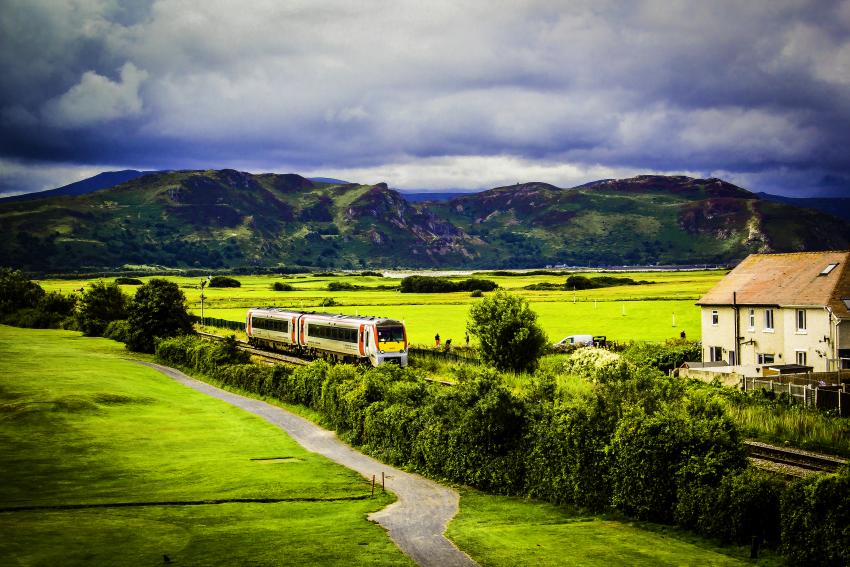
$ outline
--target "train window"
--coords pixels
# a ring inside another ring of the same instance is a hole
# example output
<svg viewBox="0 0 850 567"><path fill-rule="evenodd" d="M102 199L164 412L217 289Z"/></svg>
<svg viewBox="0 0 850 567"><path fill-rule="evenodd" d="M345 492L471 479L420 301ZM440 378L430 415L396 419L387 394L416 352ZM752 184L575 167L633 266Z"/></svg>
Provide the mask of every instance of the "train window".
<svg viewBox="0 0 850 567"><path fill-rule="evenodd" d="M382 326L378 328L378 338L379 342L404 342L404 329L400 326Z"/></svg>

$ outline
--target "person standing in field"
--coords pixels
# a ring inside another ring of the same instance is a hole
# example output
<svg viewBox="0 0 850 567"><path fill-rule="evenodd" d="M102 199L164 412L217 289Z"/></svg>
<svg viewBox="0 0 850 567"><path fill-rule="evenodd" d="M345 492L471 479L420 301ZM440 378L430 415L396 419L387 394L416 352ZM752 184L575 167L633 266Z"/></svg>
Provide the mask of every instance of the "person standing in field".
<svg viewBox="0 0 850 567"><path fill-rule="evenodd" d="M437 333L434 338L435 342L435 346L440 346L440 337L439 333Z"/></svg>

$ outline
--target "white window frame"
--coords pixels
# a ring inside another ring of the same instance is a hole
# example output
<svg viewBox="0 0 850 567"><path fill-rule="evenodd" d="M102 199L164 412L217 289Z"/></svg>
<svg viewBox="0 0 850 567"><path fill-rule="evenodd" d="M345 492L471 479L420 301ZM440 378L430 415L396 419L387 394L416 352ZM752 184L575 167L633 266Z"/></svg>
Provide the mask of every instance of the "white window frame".
<svg viewBox="0 0 850 567"><path fill-rule="evenodd" d="M764 311L764 319L763 317L764 329L763 327L764 332L774 332L775 328L774 310L771 308L766 308Z"/></svg>
<svg viewBox="0 0 850 567"><path fill-rule="evenodd" d="M795 358L796 364L803 366L807 366L807 350L800 349L795 351ZM801 360L802 357L802 362Z"/></svg>
<svg viewBox="0 0 850 567"><path fill-rule="evenodd" d="M748 313L749 331L755 331L756 323L755 309L749 308Z"/></svg>
<svg viewBox="0 0 850 567"><path fill-rule="evenodd" d="M775 364L775 354L771 353L757 353L757 364L761 365L770 364ZM768 362L767 357L771 357Z"/></svg>
<svg viewBox="0 0 850 567"><path fill-rule="evenodd" d="M719 314L718 310L712 310L711 313L711 322L712 326L718 326L719 322Z"/></svg>
<svg viewBox="0 0 850 567"><path fill-rule="evenodd" d="M795 312L795 316L796 334L807 334L807 317L805 309L797 309Z"/></svg>

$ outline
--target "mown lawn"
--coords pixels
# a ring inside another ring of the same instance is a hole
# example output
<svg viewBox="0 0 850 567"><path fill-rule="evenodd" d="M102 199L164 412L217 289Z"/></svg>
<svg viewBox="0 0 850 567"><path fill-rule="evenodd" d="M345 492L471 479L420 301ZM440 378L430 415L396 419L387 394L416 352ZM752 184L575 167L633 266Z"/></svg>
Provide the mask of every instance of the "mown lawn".
<svg viewBox="0 0 850 567"><path fill-rule="evenodd" d="M773 554L764 555L757 561L749 559L749 548L720 548L692 534L670 527L590 515L545 503L510 497L488 495L474 490L466 489L461 492L461 512L448 526L447 535L484 567L512 567L516 565L613 567L624 566L707 566L782 565L781 559Z"/></svg>
<svg viewBox="0 0 850 567"><path fill-rule="evenodd" d="M153 370L124 359L123 345L108 340L84 338L73 332L27 330L0 326L0 534L0 563L35 565L95 565L162 564L164 554L178 565L241 564L410 564L380 527L366 520L367 514L388 504L392 497L363 498L369 494L369 484L357 474L305 450L266 421L180 385ZM226 499L281 499L280 503L185 504ZM116 507L118 503L147 504L139 507ZM66 509L80 504L101 507Z"/></svg>
<svg viewBox="0 0 850 567"><path fill-rule="evenodd" d="M539 315L541 324L553 342L572 334L605 335L616 341L639 340L659 341L678 336L683 329L689 338L698 339L701 333L698 308L694 302L723 277L724 271L696 271L692 272L649 272L612 274L650 282L646 284L577 291L532 291L523 289L526 285L544 283L564 284L564 275L475 276L494 280L502 287L525 297ZM379 289L378 286L397 286L399 278L351 275L332 277L305 275L265 276L236 276L243 287L205 289L205 315L242 322L248 307L270 306L397 318L406 321L409 337L414 344L432 345L434 335L439 333L443 341L450 337L456 345L463 343L468 309L477 300L466 293L432 294L403 294L393 289ZM181 286L194 313L200 315L200 278L167 277ZM86 280L46 280L39 283L46 289L69 293L87 284ZM334 281L363 286L361 290L328 292L326 287ZM297 291L275 292L270 289L274 282L290 283ZM332 297L337 306L320 307L320 301ZM121 286L128 293L134 293L134 286Z"/></svg>

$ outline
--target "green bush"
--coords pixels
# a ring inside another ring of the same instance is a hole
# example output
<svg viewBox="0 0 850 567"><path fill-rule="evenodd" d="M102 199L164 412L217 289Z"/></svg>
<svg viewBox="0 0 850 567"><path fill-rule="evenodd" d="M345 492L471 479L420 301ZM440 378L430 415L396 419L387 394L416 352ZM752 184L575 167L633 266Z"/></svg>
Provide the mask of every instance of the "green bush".
<svg viewBox="0 0 850 567"><path fill-rule="evenodd" d="M176 284L164 279L154 278L138 288L129 306L127 318L130 329L126 346L131 350L142 352L154 352L155 342L159 339L192 332L192 324L187 309L185 296Z"/></svg>
<svg viewBox="0 0 850 567"><path fill-rule="evenodd" d="M122 285L132 285L136 286L143 285L143 281L137 278L127 277L118 277L113 281L117 284Z"/></svg>
<svg viewBox="0 0 850 567"><path fill-rule="evenodd" d="M127 318L127 307L130 300L121 290L117 283L106 283L99 281L90 285L79 297L76 314L77 327L87 336L101 336L110 322Z"/></svg>
<svg viewBox="0 0 850 567"><path fill-rule="evenodd" d="M114 320L109 322L102 334L102 336L116 341L125 343L129 340L130 330L129 324L127 320Z"/></svg>
<svg viewBox="0 0 850 567"><path fill-rule="evenodd" d="M367 271L362 271L358 274L361 276L384 277L383 273L375 271L365 270Z"/></svg>
<svg viewBox="0 0 850 567"><path fill-rule="evenodd" d="M525 371L534 369L547 348L548 340L544 332L537 322L537 316L525 299L500 290L490 297L482 299L471 307L467 327L468 332L479 339L482 358L485 362L492 364L500 370Z"/></svg>
<svg viewBox="0 0 850 567"><path fill-rule="evenodd" d="M325 298L324 298L319 302L319 306L324 307L334 306L338 305L337 301L333 298L329 297Z"/></svg>
<svg viewBox="0 0 850 567"><path fill-rule="evenodd" d="M362 287L348 282L340 281L336 281L328 283L327 288L328 291L352 291L362 289Z"/></svg>
<svg viewBox="0 0 850 567"><path fill-rule="evenodd" d="M478 297L483 297L484 295L483 291L479 289L475 289L477 290L473 290L470 294L471 297L480 298Z"/></svg>
<svg viewBox="0 0 850 567"><path fill-rule="evenodd" d="M280 282L274 282L270 288L274 291L295 291L295 287L288 283Z"/></svg>
<svg viewBox="0 0 850 567"><path fill-rule="evenodd" d="M215 288L237 288L241 287L241 282L240 282L234 278L226 276L214 276L209 280L208 287Z"/></svg>
<svg viewBox="0 0 850 567"><path fill-rule="evenodd" d="M660 370L665 373L680 366L687 361L702 360L701 342L688 341L679 339L672 339L663 344L655 344L643 342L632 342L622 353L623 358L640 366L649 366Z"/></svg>
<svg viewBox="0 0 850 567"><path fill-rule="evenodd" d="M443 277L422 276L414 275L402 279L399 288L402 293L444 293L481 290L480 291L494 291L498 286L494 281L475 278L470 278L459 282L455 282Z"/></svg>
<svg viewBox="0 0 850 567"><path fill-rule="evenodd" d="M0 271L0 316L12 313L20 309L36 307L45 294L40 285L27 279L21 271L3 267Z"/></svg>
<svg viewBox="0 0 850 567"><path fill-rule="evenodd" d="M794 482L783 495L781 506L781 529L782 551L795 565L825 566L842 566L850 564L850 498L850 467L845 466L837 475L817 475Z"/></svg>

